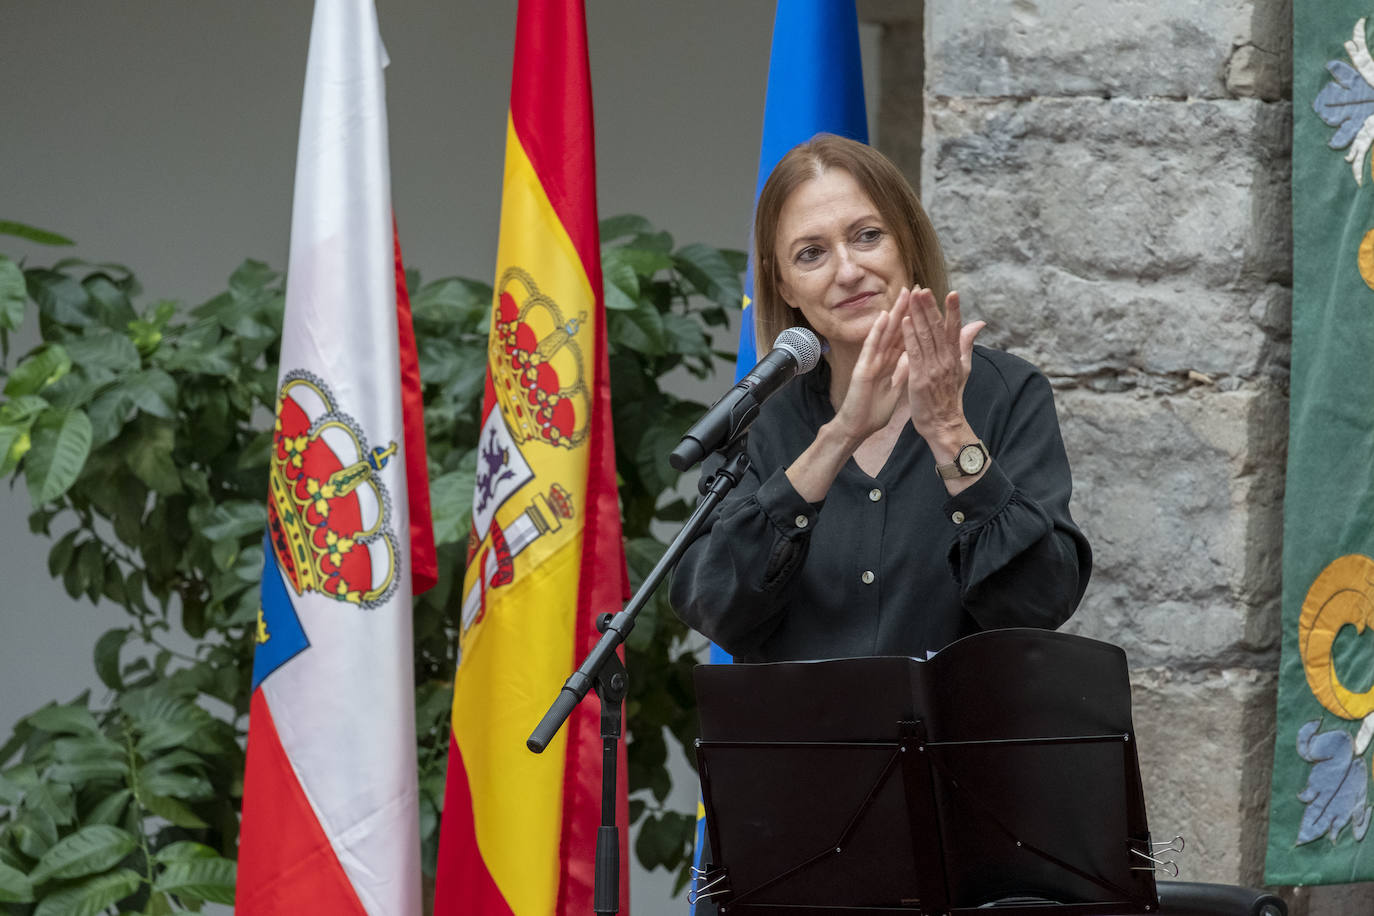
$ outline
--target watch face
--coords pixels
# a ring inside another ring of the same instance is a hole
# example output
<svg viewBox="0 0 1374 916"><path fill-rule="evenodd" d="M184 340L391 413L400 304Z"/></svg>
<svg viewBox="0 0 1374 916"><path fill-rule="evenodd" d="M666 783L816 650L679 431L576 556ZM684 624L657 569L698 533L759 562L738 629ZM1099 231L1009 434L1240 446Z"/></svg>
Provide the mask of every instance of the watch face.
<svg viewBox="0 0 1374 916"><path fill-rule="evenodd" d="M958 465L965 474L971 475L979 473L982 469L985 461L985 455L981 448L975 445L968 445L961 449L958 455Z"/></svg>

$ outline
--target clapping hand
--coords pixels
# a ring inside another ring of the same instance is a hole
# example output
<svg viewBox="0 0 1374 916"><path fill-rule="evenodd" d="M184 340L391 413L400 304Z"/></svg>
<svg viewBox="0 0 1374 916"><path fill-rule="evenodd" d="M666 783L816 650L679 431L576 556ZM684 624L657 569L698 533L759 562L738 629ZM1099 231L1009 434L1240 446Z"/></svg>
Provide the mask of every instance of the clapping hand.
<svg viewBox="0 0 1374 916"><path fill-rule="evenodd" d="M856 443L864 441L868 436L887 425L906 388L908 353L903 340L903 323L909 319L910 297L904 289L892 308L876 317L865 339L842 402L837 405L835 423Z"/></svg>
<svg viewBox="0 0 1374 916"><path fill-rule="evenodd" d="M936 442L943 437L959 438L968 427L963 410L963 394L971 369L974 340L987 323L978 320L967 325L962 324L958 292L948 293L942 315L931 290L920 288L909 294L909 305L900 321L908 364L906 374L907 397L913 426L934 449Z"/></svg>

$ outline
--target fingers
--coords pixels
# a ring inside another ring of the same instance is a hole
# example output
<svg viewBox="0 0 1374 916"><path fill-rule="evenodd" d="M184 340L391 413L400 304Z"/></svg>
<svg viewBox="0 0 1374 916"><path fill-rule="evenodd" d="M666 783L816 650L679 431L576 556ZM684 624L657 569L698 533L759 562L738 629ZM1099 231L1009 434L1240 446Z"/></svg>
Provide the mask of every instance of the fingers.
<svg viewBox="0 0 1374 916"><path fill-rule="evenodd" d="M907 376L910 362L908 353L904 349L899 355L888 383L895 389L902 389L906 384Z"/></svg>
<svg viewBox="0 0 1374 916"><path fill-rule="evenodd" d="M878 315L866 336L855 372L866 377L870 375L876 378L887 375L906 350L903 332L903 320L910 310L910 293L903 288L891 309Z"/></svg>
<svg viewBox="0 0 1374 916"><path fill-rule="evenodd" d="M948 338L946 316L941 315L933 293L928 289L921 289L913 297L911 314L915 340L918 350L912 354L914 358L919 356L922 361L928 363L940 361L946 354L952 342Z"/></svg>
<svg viewBox="0 0 1374 916"><path fill-rule="evenodd" d="M961 329L959 343L961 358L965 360L970 357L976 337L986 326L986 322L980 320L965 326Z"/></svg>
<svg viewBox="0 0 1374 916"><path fill-rule="evenodd" d="M886 319L879 341L879 345L883 353L892 352L892 359L896 358L904 348L903 331L903 321L910 311L911 293L904 287L899 293L895 303L891 309L882 316Z"/></svg>
<svg viewBox="0 0 1374 916"><path fill-rule="evenodd" d="M882 367L888 361L884 354L889 347L885 345L885 340L891 336L890 330L892 323L888 314L882 313L877 316L865 338L857 362L853 371L853 377L858 380L866 379L873 374L875 367Z"/></svg>

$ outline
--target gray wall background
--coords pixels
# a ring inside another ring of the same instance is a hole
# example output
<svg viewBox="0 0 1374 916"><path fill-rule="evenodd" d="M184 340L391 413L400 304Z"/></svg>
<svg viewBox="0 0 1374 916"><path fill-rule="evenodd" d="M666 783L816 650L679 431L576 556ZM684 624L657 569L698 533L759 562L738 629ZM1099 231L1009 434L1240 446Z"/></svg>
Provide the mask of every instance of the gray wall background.
<svg viewBox="0 0 1374 916"><path fill-rule="evenodd" d="M245 0L189 3L184 0L0 0L0 217L53 229L79 242L75 249L49 249L5 237L0 250L45 264L67 255L130 265L145 285L144 302L170 297L194 305L222 289L231 271L248 256L285 269L300 102L312 6L304 0ZM686 241L743 248L750 220L774 5L766 0L699 0L689 3L590 0L587 11L595 110L600 215L639 212ZM452 274L490 279L494 268L515 11L513 0L454 3L378 0L379 20L391 61L387 77L394 204L406 260L430 279ZM84 689L101 690L89 654L100 632L121 622L120 610L74 603L46 572L47 541L27 531L28 495L0 487L0 736L21 716L52 699L67 701ZM634 897L639 913L668 912L669 881L634 871ZM863 29L871 121L878 112L878 26ZM682 811L696 806L688 770L674 801ZM33 346L37 332L31 327L12 341L12 353Z"/></svg>

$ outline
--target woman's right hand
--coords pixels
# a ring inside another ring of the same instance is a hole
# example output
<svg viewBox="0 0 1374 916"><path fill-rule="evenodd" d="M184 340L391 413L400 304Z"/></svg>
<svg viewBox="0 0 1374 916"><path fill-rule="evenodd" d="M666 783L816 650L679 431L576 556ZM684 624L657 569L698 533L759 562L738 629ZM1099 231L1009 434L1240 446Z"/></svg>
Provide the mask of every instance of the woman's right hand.
<svg viewBox="0 0 1374 916"><path fill-rule="evenodd" d="M839 429L858 444L888 424L896 408L906 396L908 358L902 327L902 320L910 314L911 292L903 287L891 309L878 315L865 339L842 402L837 406L834 421Z"/></svg>
<svg viewBox="0 0 1374 916"><path fill-rule="evenodd" d="M902 330L902 319L909 314L910 294L904 288L893 307L876 318L867 335L834 418L820 427L815 440L786 470L786 475L802 499L815 503L822 501L840 470L865 440L890 422L898 404L905 404L908 360Z"/></svg>

